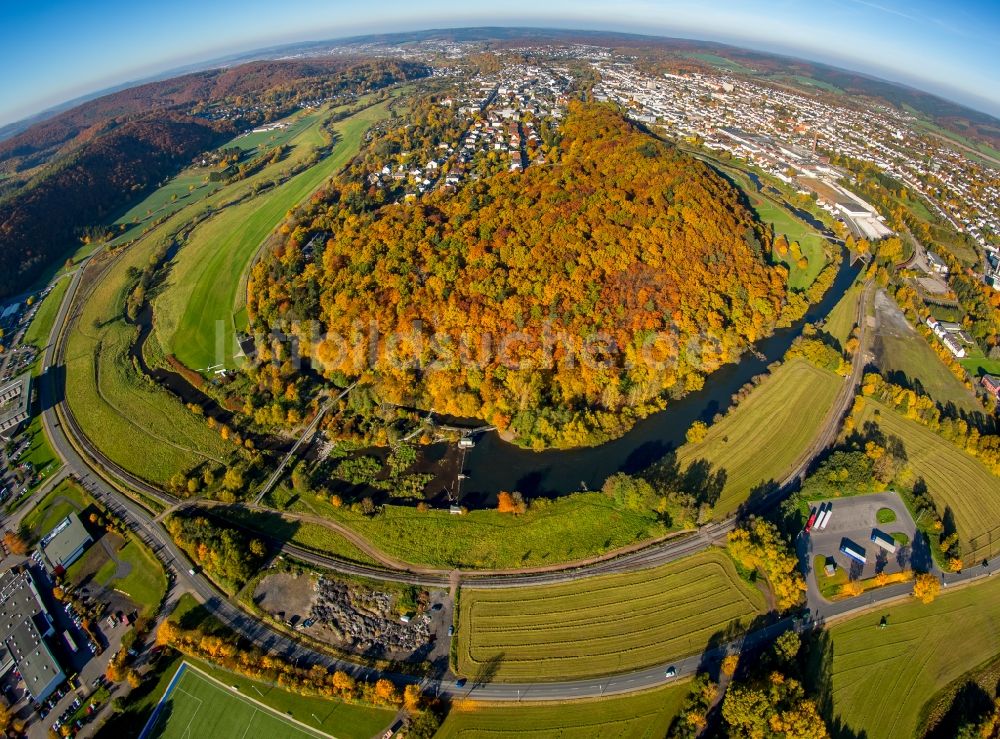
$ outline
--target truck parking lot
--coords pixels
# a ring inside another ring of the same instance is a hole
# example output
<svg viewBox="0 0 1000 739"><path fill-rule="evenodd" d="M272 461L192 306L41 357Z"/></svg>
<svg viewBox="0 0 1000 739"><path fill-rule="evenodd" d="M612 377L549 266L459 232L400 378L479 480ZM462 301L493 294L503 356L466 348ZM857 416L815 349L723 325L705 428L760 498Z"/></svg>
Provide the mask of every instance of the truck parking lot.
<svg viewBox="0 0 1000 739"><path fill-rule="evenodd" d="M891 575L905 570L934 571L935 567L927 541L919 531L903 500L894 491L874 494L830 499L811 503L813 510L817 512L816 522L826 521L825 527L813 525L810 531L800 534L797 544L799 555L811 589L815 588L816 582L827 576L820 565L816 565L818 556L824 557L848 573L849 580L869 579L880 573ZM863 564L846 553L847 548L857 553L865 560ZM873 533L885 543L881 546L872 540ZM819 511L830 511L825 517Z"/></svg>

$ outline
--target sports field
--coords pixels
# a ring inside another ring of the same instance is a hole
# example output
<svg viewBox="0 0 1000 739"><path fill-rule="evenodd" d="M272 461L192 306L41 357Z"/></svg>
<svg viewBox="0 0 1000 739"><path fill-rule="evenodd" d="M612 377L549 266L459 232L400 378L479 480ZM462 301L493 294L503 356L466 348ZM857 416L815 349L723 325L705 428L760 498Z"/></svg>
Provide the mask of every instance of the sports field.
<svg viewBox="0 0 1000 739"><path fill-rule="evenodd" d="M245 296L238 295L241 285L245 289L244 274L262 242L281 222L288 211L302 201L357 153L362 136L372 123L388 115L386 102L366 109L334 125L341 138L335 145L333 153L269 193L224 210L198 226L178 253L168 285L154 300L157 334L163 348L192 369L201 370L222 362L232 367L235 329L244 327L235 325L234 315L245 303ZM303 158L312 152L319 135L319 120L300 131L291 141L297 155ZM222 327L222 335L217 338L217 325ZM217 345L223 347L222 356L218 356Z"/></svg>
<svg viewBox="0 0 1000 739"><path fill-rule="evenodd" d="M740 579L731 560L724 552L712 549L655 569L576 580L561 585L500 589L463 588L459 610L457 672L472 679L480 679L488 671L491 681L563 680L624 672L649 667L702 651L712 638L728 627L745 626L766 607L761 592Z"/></svg>
<svg viewBox="0 0 1000 739"><path fill-rule="evenodd" d="M180 668L150 722L143 731L142 738L159 737L166 739L198 739L205 736L214 739L243 739L247 737L280 737L290 739L325 737L329 735L291 717L283 716L259 702L236 691L184 663Z"/></svg>
<svg viewBox="0 0 1000 739"><path fill-rule="evenodd" d="M834 715L845 726L844 736L865 736L871 739L916 736L922 707L944 686L1000 652L1000 580L992 578L984 582L940 595L934 603L927 605L914 601L877 610L835 626L829 632L832 643L832 691ZM888 628L878 629L882 616L888 616Z"/></svg>
<svg viewBox="0 0 1000 739"><path fill-rule="evenodd" d="M733 512L749 497L752 489L765 482L780 480L814 439L844 380L833 373L815 366L801 359L794 359L783 364L730 413L711 427L702 442L684 444L678 451L678 460L683 468L698 460L707 460L715 470L725 470L726 480L721 496L715 507L717 519Z"/></svg>
<svg viewBox="0 0 1000 739"><path fill-rule="evenodd" d="M508 704L459 703L453 707L435 739L467 739L507 737L525 737L541 739L552 737L573 737L577 739L604 739L611 736L632 739L659 739L665 735L673 718L679 714L689 689L687 682L668 687L627 696L559 703L521 703L514 709Z"/></svg>
<svg viewBox="0 0 1000 739"><path fill-rule="evenodd" d="M915 478L923 478L931 495L943 514L945 505L953 512L962 544L963 556L968 562L992 555L1000 549L1000 481L979 461L929 429L896 413L885 406L867 399L859 419L858 427L869 421L876 421L884 433L899 437L903 442L908 462Z"/></svg>

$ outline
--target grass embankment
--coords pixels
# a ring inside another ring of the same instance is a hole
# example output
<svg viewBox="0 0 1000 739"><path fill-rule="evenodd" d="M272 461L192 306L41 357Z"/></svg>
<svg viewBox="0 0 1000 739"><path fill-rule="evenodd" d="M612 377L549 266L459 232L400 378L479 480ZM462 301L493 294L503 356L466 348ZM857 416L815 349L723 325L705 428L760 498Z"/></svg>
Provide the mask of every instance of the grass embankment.
<svg viewBox="0 0 1000 739"><path fill-rule="evenodd" d="M333 125L340 138L330 155L266 195L226 209L199 226L188 239L176 258L168 286L154 301L158 339L163 347L190 368L200 370L221 362L232 367L235 330L245 328L235 322L234 315L245 303L245 296L238 295L245 273L262 242L281 222L288 211L302 201L357 153L364 133L373 123L388 115L388 102L383 102ZM321 121L317 120L290 141L294 148L288 162L305 159L316 147L306 142L321 143L318 128ZM222 326L224 336L217 336L217 326ZM223 356L218 355L217 345L225 348Z"/></svg>
<svg viewBox="0 0 1000 739"><path fill-rule="evenodd" d="M740 578L727 554L717 550L710 550L661 567L624 574L590 578L552 586L499 589L463 588L458 630L457 671L473 680L486 675L497 681L540 680L561 680L624 672L664 663L703 650L727 628L741 629L765 609L763 594Z"/></svg>
<svg viewBox="0 0 1000 739"><path fill-rule="evenodd" d="M40 374L42 368L41 357L42 352L48 344L54 323L57 314L72 278L64 277L54 283L51 291L43 300L39 306L34 318L26 331L22 340L24 344L34 346L40 350L38 358L32 363L31 371L34 376Z"/></svg>
<svg viewBox="0 0 1000 739"><path fill-rule="evenodd" d="M683 445L676 456L683 467L702 459L709 462L715 470L726 470L726 479L721 496L715 507L716 517L723 517L735 511L750 495L753 489L764 483L780 480L814 439L844 380L833 373L816 367L799 358L782 365L730 413L710 427L703 441Z"/></svg>
<svg viewBox="0 0 1000 739"><path fill-rule="evenodd" d="M917 735L923 707L939 690L1000 651L1000 581L994 580L942 594L930 605L913 602L878 610L835 626L830 631L832 663L821 667L830 670L834 715L851 734L876 739ZM885 630L877 627L883 615L889 618ZM976 637L963 639L962 634Z"/></svg>
<svg viewBox="0 0 1000 739"><path fill-rule="evenodd" d="M660 737L665 735L673 719L680 713L688 692L688 685L683 683L651 691L619 697L558 703L519 703L515 709L508 704L488 704L476 702L460 701L452 708L435 739L470 739L502 736L543 738L564 736L585 739ZM525 699L530 702L530 692Z"/></svg>
<svg viewBox="0 0 1000 739"><path fill-rule="evenodd" d="M350 527L386 554L404 561L436 567L475 569L510 569L557 564L598 555L665 534L665 529L652 512L644 513L620 509L603 493L579 493L558 499L548 504L536 505L520 516L489 510L473 510L462 516L452 515L446 510L417 511L413 506L387 505L379 515L370 518L310 497L296 499L289 507L289 511L319 514Z"/></svg>
<svg viewBox="0 0 1000 739"><path fill-rule="evenodd" d="M217 509L215 513L226 519L250 530L291 543L316 552L332 556L342 560L363 564L376 564L378 562L335 531L318 523L283 519L278 513L235 508Z"/></svg>
<svg viewBox="0 0 1000 739"><path fill-rule="evenodd" d="M947 506L954 515L965 559L970 562L992 555L988 534L993 531L995 543L992 548L1000 547L1000 537L996 536L1000 514L1000 479L995 476L979 461L926 427L905 418L879 403L867 398L859 419L859 428L869 421L875 421L885 434L900 437L906 452L907 462L915 478L922 478L942 513Z"/></svg>

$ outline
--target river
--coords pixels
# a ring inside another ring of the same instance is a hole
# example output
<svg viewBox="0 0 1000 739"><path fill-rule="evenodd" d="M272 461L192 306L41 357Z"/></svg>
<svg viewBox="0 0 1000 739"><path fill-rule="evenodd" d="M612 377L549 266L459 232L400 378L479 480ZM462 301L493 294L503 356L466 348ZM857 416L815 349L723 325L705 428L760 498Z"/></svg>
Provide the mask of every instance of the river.
<svg viewBox="0 0 1000 739"><path fill-rule="evenodd" d="M767 365L781 359L806 322L816 322L823 318L840 299L859 274L859 268L849 264L849 256L845 251L836 279L822 300L811 307L804 318L787 328L777 330L772 336L758 342L755 346L764 359L747 352L738 363L726 365L707 377L703 388L671 403L667 408L640 421L624 436L596 447L562 450L530 451L503 441L495 431L477 437L475 448L467 453L464 467L467 478L463 483L463 497L480 503L492 499L497 492L518 490L527 496L554 496L587 489L599 489L607 477L617 472L637 472L684 442L685 432L695 420L710 421L716 413L724 413L731 404L732 395L755 376L766 371Z"/></svg>

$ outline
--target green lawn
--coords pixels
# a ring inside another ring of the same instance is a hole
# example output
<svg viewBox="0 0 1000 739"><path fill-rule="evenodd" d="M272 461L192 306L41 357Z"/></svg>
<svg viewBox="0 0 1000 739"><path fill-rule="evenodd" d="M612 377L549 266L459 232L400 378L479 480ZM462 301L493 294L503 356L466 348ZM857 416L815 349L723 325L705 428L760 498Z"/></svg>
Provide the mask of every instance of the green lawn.
<svg viewBox="0 0 1000 739"><path fill-rule="evenodd" d="M1000 479L993 475L981 462L924 426L905 418L879 403L866 399L865 406L860 415L858 426L875 419L884 433L899 437L903 442L909 466L915 478L923 478L931 495L942 514L947 505L954 514L966 561L975 561L994 554L1000 542ZM991 531L994 544L989 543Z"/></svg>
<svg viewBox="0 0 1000 739"><path fill-rule="evenodd" d="M291 739L327 736L369 738L391 724L396 711L349 704L334 700L302 697L261 683L256 683L218 669L207 672L187 661L173 689L161 703L154 727L156 737L184 739L203 737L242 739L249 737L279 737Z"/></svg>
<svg viewBox="0 0 1000 739"><path fill-rule="evenodd" d="M36 346L40 351L39 356L32 365L32 374L37 376L41 370L41 351L47 346L56 316L70 282L70 278L64 277L55 282L51 291L43 300L23 337L23 344Z"/></svg>
<svg viewBox="0 0 1000 739"><path fill-rule="evenodd" d="M704 440L683 445L678 451L678 461L685 467L699 460L707 460L715 470L726 470L726 480L721 496L715 507L716 517L723 517L735 511L749 496L752 489L765 482L780 480L814 439L844 380L833 373L816 367L799 358L782 365L721 421L711 426Z"/></svg>
<svg viewBox="0 0 1000 739"><path fill-rule="evenodd" d="M794 289L804 289L811 285L826 263L825 250L826 240L811 227L791 215L785 208L764 196L748 191L747 193L760 220L772 226L774 235L784 234L789 243L798 242L802 253L808 260L808 266L804 269L800 268L792 258L791 251L784 257L777 257L789 268L789 286Z"/></svg>
<svg viewBox="0 0 1000 739"><path fill-rule="evenodd" d="M861 285L856 283L850 287L830 312L827 317L824 326L824 330L840 343L841 347L845 345L856 323L857 317L857 305L863 290Z"/></svg>
<svg viewBox="0 0 1000 739"><path fill-rule="evenodd" d="M351 527L383 552L400 560L438 567L454 567L470 569L510 569L554 564L590 557L663 535L667 532L652 513L641 513L617 508L609 498L601 493L580 493L559 498L547 505L533 506L526 514L516 516L491 510L471 510L468 514L459 516L440 509L421 512L410 506L387 505L379 516L369 517L311 499L300 498L291 505L289 510L323 515Z"/></svg>
<svg viewBox="0 0 1000 739"><path fill-rule="evenodd" d="M111 243L118 243L137 236L137 227L141 227L148 223L171 215L203 199L221 187L222 182L208 182L209 168L188 168L169 180L131 208L115 222L116 227L123 225L127 227Z"/></svg>
<svg viewBox="0 0 1000 739"><path fill-rule="evenodd" d="M609 736L627 739L651 739L665 736L672 721L679 713L687 696L689 685L683 683L669 687L636 694L599 699L564 702L522 703L514 709L508 704L463 703L453 707L435 739L494 739L505 736L544 739L551 737L573 737L577 739L604 739Z"/></svg>
<svg viewBox="0 0 1000 739"><path fill-rule="evenodd" d="M225 511L216 511L227 519L253 530L259 531L268 536L273 536L317 552L330 555L343 560L363 564L377 564L377 562L335 531L320 524L309 522L301 522L286 520L276 513L264 512L233 508Z"/></svg>
<svg viewBox="0 0 1000 739"><path fill-rule="evenodd" d="M201 370L222 362L232 367L235 331L244 327L235 325L234 314L245 304L245 296L238 295L241 286L245 289L244 274L262 242L281 222L288 211L304 199L352 158L359 149L362 136L372 123L388 115L387 102L366 109L334 125L341 137L332 154L263 197L226 209L197 228L180 251L174 264L168 286L155 300L154 309L157 319L157 335L163 347L192 369ZM310 128L305 128L298 136L307 137L318 135ZM298 149L313 150L308 144L292 139ZM219 344L225 348L221 357L216 349Z"/></svg>
<svg viewBox="0 0 1000 739"><path fill-rule="evenodd" d="M1000 375L1000 359L989 359L984 356L963 359L958 362L974 376L978 378L984 374Z"/></svg>
<svg viewBox="0 0 1000 739"><path fill-rule="evenodd" d="M64 480L38 502L32 510L24 517L22 524L31 534L32 538L36 540L45 534L70 513L82 511L92 504L92 500L79 485L70 480Z"/></svg>
<svg viewBox="0 0 1000 739"><path fill-rule="evenodd" d="M167 580L162 566L151 551L139 542L131 538L123 548L116 553L117 557L131 566L131 571L124 577L113 582L113 586L145 610L150 611L159 604L167 588Z"/></svg>
<svg viewBox="0 0 1000 739"><path fill-rule="evenodd" d="M834 715L852 734L877 739L916 736L923 707L940 689L1000 652L1000 580L993 578L984 583L941 594L934 603L927 605L913 601L880 609L835 626L830 631L832 657L823 668L830 670ZM878 629L878 623L884 615L889 619L887 629Z"/></svg>
<svg viewBox="0 0 1000 739"><path fill-rule="evenodd" d="M23 433L26 438L30 439L30 444L20 461L31 463L39 476L39 484L41 484L62 466L61 460L54 453L45 434L40 416L34 415Z"/></svg>
<svg viewBox="0 0 1000 739"><path fill-rule="evenodd" d="M477 589L468 585L462 588L458 633L457 672L474 680L486 673L498 681L541 680L562 680L625 672L666 663L686 655L699 653L727 627L740 629L765 610L763 594L740 578L726 552L712 549L658 568L578 580L559 585L502 589Z"/></svg>

